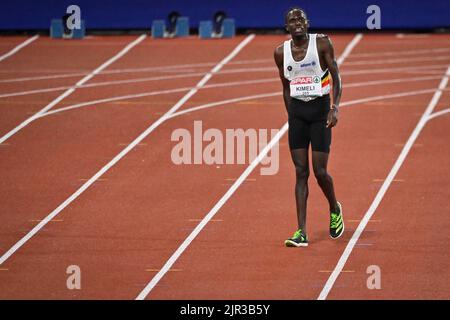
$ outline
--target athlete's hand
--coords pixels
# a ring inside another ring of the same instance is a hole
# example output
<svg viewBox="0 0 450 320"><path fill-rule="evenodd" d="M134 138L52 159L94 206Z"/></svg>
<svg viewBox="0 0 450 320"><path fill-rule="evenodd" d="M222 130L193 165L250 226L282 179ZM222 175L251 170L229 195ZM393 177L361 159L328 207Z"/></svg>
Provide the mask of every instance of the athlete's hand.
<svg viewBox="0 0 450 320"><path fill-rule="evenodd" d="M336 109L331 109L328 114L327 119L327 123L326 127L328 128L332 128L332 127L336 126L336 125L338 121L338 110Z"/></svg>

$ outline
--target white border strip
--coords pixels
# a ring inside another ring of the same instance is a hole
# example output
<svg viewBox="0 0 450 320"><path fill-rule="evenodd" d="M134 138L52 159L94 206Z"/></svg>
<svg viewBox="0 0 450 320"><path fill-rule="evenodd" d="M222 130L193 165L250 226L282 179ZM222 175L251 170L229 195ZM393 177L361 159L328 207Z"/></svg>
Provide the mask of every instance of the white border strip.
<svg viewBox="0 0 450 320"><path fill-rule="evenodd" d="M382 200L394 178L401 167L409 152L418 136L425 125L430 115L437 104L441 96L443 91L447 85L450 74L450 65L446 72L427 107L418 123L402 150L399 156L376 196L374 200L361 221L345 249L336 266L327 281L324 287L319 295L318 300L325 300L348 259L357 241Z"/></svg>
<svg viewBox="0 0 450 320"><path fill-rule="evenodd" d="M76 90L76 87L80 86L102 71L104 69L123 56L135 46L145 39L147 35L143 34L135 40L129 44L118 53L114 56L105 62L89 74L76 83L74 88L70 88L42 109L16 127L0 138L0 144L3 143L12 136L25 127L34 120L57 104Z"/></svg>
<svg viewBox="0 0 450 320"><path fill-rule="evenodd" d="M200 80L195 88L193 88L186 94L168 111L142 133L132 142L102 168L76 191L48 215L28 233L15 244L5 253L0 257L0 265L1 265L38 232L50 221L54 218L65 208L78 197L106 172L126 155L156 128L168 118L204 85L211 78L213 74L219 71L224 65L238 54L256 35L253 34L246 37L235 49Z"/></svg>
<svg viewBox="0 0 450 320"><path fill-rule="evenodd" d="M39 38L39 35L36 35L31 38L28 39L17 46L7 53L1 56L0 57L0 61L2 61L18 52L19 51L23 48Z"/></svg>

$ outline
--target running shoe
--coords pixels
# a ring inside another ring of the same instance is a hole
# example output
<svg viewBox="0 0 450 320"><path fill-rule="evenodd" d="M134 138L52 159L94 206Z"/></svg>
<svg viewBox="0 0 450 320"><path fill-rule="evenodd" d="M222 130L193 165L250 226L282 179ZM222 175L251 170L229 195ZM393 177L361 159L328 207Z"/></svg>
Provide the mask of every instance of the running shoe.
<svg viewBox="0 0 450 320"><path fill-rule="evenodd" d="M286 240L285 243L286 247L303 247L308 246L308 239L306 234L300 229L294 233L293 237Z"/></svg>
<svg viewBox="0 0 450 320"><path fill-rule="evenodd" d="M343 213L342 206L338 201L337 203L339 210L340 211L336 213L332 212L330 214L330 234L331 238L336 239L340 237L343 234L344 230L344 226Z"/></svg>

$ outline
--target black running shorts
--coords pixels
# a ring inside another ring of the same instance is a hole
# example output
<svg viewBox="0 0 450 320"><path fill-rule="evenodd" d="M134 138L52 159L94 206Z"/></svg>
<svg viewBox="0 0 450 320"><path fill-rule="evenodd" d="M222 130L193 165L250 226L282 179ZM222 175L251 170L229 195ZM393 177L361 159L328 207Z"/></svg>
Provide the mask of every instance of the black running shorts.
<svg viewBox="0 0 450 320"><path fill-rule="evenodd" d="M289 146L291 150L296 149L308 149L310 142L313 151L329 153L331 142L331 128L326 128L327 117L330 109L330 95L326 95L307 102L298 99L292 98L288 107L289 121L289 129L288 133L289 137Z"/></svg>

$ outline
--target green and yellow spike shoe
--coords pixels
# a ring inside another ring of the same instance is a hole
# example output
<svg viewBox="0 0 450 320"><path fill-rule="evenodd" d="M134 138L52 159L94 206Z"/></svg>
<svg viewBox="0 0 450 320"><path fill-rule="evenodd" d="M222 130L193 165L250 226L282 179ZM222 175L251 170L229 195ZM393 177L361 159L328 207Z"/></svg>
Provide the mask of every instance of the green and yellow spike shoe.
<svg viewBox="0 0 450 320"><path fill-rule="evenodd" d="M286 247L304 247L308 246L308 239L306 234L300 229L294 233L293 237L286 240L285 243Z"/></svg>
<svg viewBox="0 0 450 320"><path fill-rule="evenodd" d="M336 239L340 237L343 234L344 230L344 226L343 213L342 206L338 201L337 204L339 208L339 212L335 213L331 212L330 215L330 234L331 238Z"/></svg>

